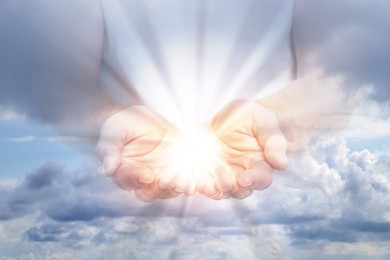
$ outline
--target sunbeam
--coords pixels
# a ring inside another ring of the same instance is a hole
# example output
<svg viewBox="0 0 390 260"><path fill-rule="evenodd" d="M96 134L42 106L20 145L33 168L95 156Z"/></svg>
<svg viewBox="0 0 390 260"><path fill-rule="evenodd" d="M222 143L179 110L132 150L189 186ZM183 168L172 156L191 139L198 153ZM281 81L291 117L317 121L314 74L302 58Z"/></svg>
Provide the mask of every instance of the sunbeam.
<svg viewBox="0 0 390 260"><path fill-rule="evenodd" d="M221 9L221 4L204 1L189 1L186 8L164 3L141 3L141 1L134 1L116 8L132 14L131 19L114 21L126 28L126 42L127 46L118 46L118 53L109 53L128 68L127 81L132 83L128 88L135 88L144 104L159 112L169 120L182 128L196 130L206 121L225 103L235 98L252 98L264 92L270 92L270 87L274 91L286 84L291 78L286 72L290 61L285 61L286 69L274 73L272 86L254 86L257 75L266 65L269 58L289 36L292 3L260 4L255 1L243 1L239 6L223 6L226 20L217 20L212 16ZM269 9L269 15L259 18L260 22L252 24L257 14L261 9ZM110 39L112 34L118 35L118 32L108 32L108 45L115 44ZM258 26L258 32L253 34L252 26ZM234 21L227 19L236 15ZM174 23L179 19L182 23ZM122 14L117 17L127 17ZM114 28L108 24L108 28Z"/></svg>

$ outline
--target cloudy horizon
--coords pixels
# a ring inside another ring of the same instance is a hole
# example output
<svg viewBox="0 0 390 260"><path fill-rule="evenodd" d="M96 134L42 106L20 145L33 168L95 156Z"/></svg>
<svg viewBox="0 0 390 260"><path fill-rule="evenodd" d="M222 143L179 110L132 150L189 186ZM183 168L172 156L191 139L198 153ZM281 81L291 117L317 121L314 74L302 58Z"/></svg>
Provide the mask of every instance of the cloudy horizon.
<svg viewBox="0 0 390 260"><path fill-rule="evenodd" d="M371 259L385 260L390 258L390 77L389 21L390 4L386 0L304 1L309 11L294 21L303 29L294 32L303 42L297 54L302 57L298 74L321 70L326 77L341 76L347 94L352 98L359 88L364 94L352 115L346 128L322 140L312 140L306 149L291 154L288 170L275 173L273 184L268 188L243 200L214 201L201 195L147 203L136 200L133 194L121 190L104 177L97 159L92 154L86 155L73 150L85 141L84 135L58 131L52 123L67 125L66 119L80 116L72 110L79 103L62 104L61 111L35 103L33 96L50 99L50 94L30 89L34 82L32 73L30 48L36 47L36 40L28 30L30 22L41 17L29 11L34 5L24 0L8 0L0 5L0 40L0 59L0 259L153 259L157 256L163 259ZM302 31L313 37L306 38L301 35ZM341 22L347 26L340 28L336 26ZM43 117L39 110L43 109L47 118ZM64 118L57 117L57 113L64 113ZM322 16L333 17L329 22ZM321 25L321 30L312 24Z"/></svg>

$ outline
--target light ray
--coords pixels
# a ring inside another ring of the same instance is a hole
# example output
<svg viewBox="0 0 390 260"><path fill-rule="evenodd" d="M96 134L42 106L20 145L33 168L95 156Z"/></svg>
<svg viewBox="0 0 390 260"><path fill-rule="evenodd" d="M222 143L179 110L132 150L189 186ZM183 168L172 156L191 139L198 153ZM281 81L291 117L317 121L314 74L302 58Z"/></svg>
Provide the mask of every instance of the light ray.
<svg viewBox="0 0 390 260"><path fill-rule="evenodd" d="M285 37L286 33L284 32L286 28L291 29L283 25L290 24L292 19L290 9L291 11L291 3L287 3L280 11L274 21L275 24L280 24L280 26L274 26L272 30L268 30L260 42L249 57L249 59L242 66L233 80L227 88L229 90L221 93L224 93L223 97L218 101L222 102L219 104L222 105L228 102L232 99L238 96L238 93L242 87L249 78L256 73L257 69L269 59L269 55L273 52L274 49L280 47L274 44L282 41L277 37ZM261 89L261 86L258 88Z"/></svg>
<svg viewBox="0 0 390 260"><path fill-rule="evenodd" d="M178 139L174 153L170 154L173 171L182 173L191 179L201 178L205 172L213 172L223 161L214 140L199 130L200 126L214 114L219 107L238 96L255 96L248 92L248 82L275 51L288 35L292 18L290 13L291 3L287 3L282 7L270 4L267 8L280 9L275 17L264 17L265 22L253 36L247 26L256 27L248 16L256 16L257 10L265 7L254 1L246 1L236 7L232 5L226 7L226 16L235 15L235 19L222 23L213 16L213 12L219 11L220 5L207 1L188 1L185 8L158 2L153 2L153 6L138 0L129 5L125 10L135 4L137 8L131 10L133 16L120 25L128 27L128 35L120 36L131 39L129 46L118 46L118 52L113 54L129 69L128 78L134 82L134 87L147 106L180 127L183 133ZM281 85L280 73L271 84L273 89L275 85ZM237 54L237 50L242 44L247 44L243 51ZM268 23L274 24L271 31ZM259 91L264 86L258 86ZM241 41L250 41L249 44ZM124 44L128 41L120 41Z"/></svg>
<svg viewBox="0 0 390 260"><path fill-rule="evenodd" d="M223 80L225 71L225 67L229 64L229 57L235 52L235 48L234 44L240 33L241 27L240 29L241 21L244 19L248 9L250 9L250 5L251 1L243 1L232 9L233 6L225 5L223 10L218 10L221 8L220 4L208 1L205 9L207 20L205 25L204 34L204 44L202 54L202 63L200 66L202 70L200 82L201 82L201 97L199 109L199 118L202 120L208 120L211 115L215 113L218 107L216 103L222 92L226 91L226 86L221 86L220 84ZM217 12L224 12L226 20L223 24L213 15ZM233 19L228 19L232 16L236 17Z"/></svg>

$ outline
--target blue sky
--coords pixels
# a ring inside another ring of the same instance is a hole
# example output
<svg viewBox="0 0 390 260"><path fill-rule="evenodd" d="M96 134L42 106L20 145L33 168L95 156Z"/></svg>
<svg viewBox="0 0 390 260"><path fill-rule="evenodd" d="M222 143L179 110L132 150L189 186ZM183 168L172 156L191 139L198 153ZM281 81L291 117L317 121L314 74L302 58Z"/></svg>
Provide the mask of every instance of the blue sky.
<svg viewBox="0 0 390 260"><path fill-rule="evenodd" d="M50 160L61 162L71 167L76 167L82 160L81 155L73 151L59 140L56 140L57 134L47 126L41 123L35 123L24 120L2 120L0 123L0 144L1 148L0 153L0 160L2 167L2 171L1 178L6 179L10 179L21 178L30 170L38 164Z"/></svg>
<svg viewBox="0 0 390 260"><path fill-rule="evenodd" d="M32 102L30 87L32 81L31 72L23 63L30 46L31 35L25 30L26 21L16 22L32 4L27 1L7 0L0 10L0 35L12 35L0 45L0 75L0 259L152 259L159 258L172 259L390 259L390 77L389 21L390 3L385 0L368 1L338 0L300 1L307 4L308 12L298 20L311 37L303 45L307 59L314 64L309 69L321 69L325 75L342 74L348 93L355 93L357 88L365 89L365 93L356 108L347 127L322 140L314 140L302 151L291 156L287 171L276 173L272 186L244 200L213 201L199 195L149 203L138 202L133 194L121 190L112 184L100 171L100 166L92 154L85 155L72 150L44 120L37 115L36 108L40 106ZM44 109L51 120L62 122L50 106ZM64 115L75 102L59 109ZM50 94L32 93L50 99ZM70 143L77 144L80 140L67 138ZM71 119L77 118L79 114L70 114ZM347 65L345 57L353 57ZM340 21L346 26L338 26Z"/></svg>
<svg viewBox="0 0 390 260"><path fill-rule="evenodd" d="M84 157L70 149L61 142L51 141L56 134L43 124L31 122L22 117L2 117L1 126L1 144L2 163L0 195L0 250L3 256L32 259L37 258L59 259L73 257L84 259L112 257L141 259L159 256L176 259L189 258L237 259L243 257L250 259L261 257L269 259L342 259L346 257L354 259L387 259L390 255L389 247L390 233L389 215L390 203L390 152L388 148L389 136L380 134L371 140L366 138L356 138L367 134L362 126L360 134L349 127L343 134L352 136L349 143L342 135L314 145L306 152L294 158L286 172L277 173L273 184L270 188L243 201L210 201L198 196L148 204L136 201L131 195L118 189L99 173L96 161ZM379 121L371 115L365 115L365 126ZM388 120L378 122L389 128Z"/></svg>

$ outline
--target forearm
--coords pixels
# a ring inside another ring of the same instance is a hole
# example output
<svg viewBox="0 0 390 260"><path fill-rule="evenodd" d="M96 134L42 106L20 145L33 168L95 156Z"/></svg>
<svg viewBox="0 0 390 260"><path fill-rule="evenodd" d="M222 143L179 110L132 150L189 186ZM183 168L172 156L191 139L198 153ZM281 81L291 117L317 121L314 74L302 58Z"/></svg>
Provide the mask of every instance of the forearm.
<svg viewBox="0 0 390 260"><path fill-rule="evenodd" d="M313 140L331 135L344 128L350 120L352 112L359 100L360 96L359 92L351 93L346 92L345 82L340 77L327 77L317 74L297 79L284 89L273 95L257 101L262 105L268 108L276 114L280 121L281 128L289 144L289 150L295 150L304 148Z"/></svg>

